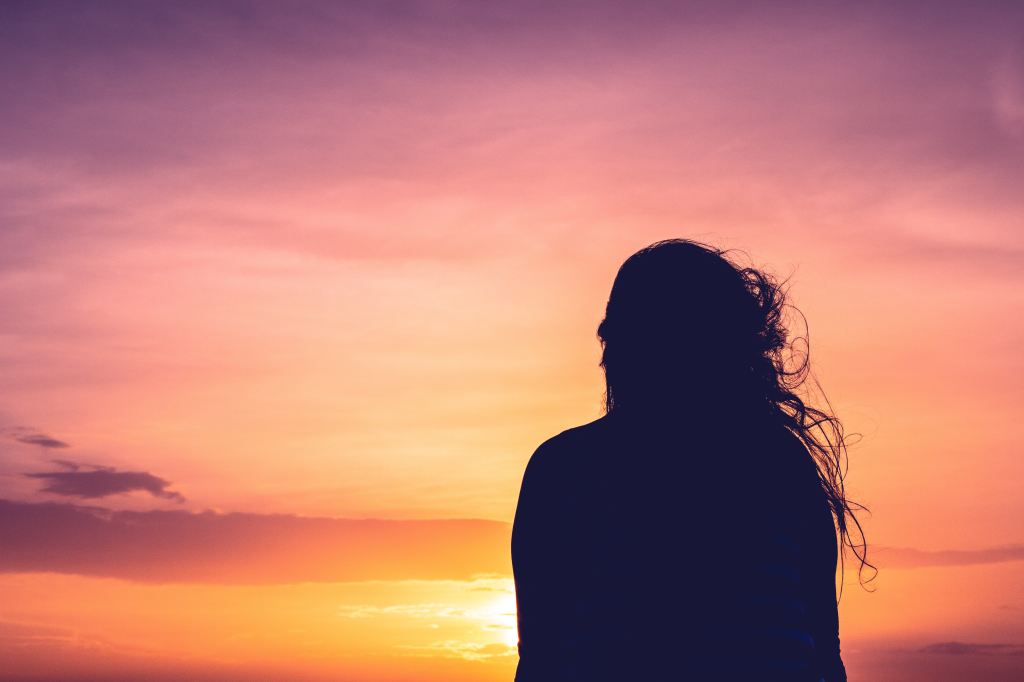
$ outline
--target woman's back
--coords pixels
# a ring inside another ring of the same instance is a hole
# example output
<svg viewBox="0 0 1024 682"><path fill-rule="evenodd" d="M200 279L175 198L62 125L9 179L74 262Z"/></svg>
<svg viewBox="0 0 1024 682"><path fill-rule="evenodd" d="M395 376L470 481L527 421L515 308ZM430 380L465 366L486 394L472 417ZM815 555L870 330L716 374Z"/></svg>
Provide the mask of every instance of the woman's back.
<svg viewBox="0 0 1024 682"><path fill-rule="evenodd" d="M835 582L838 537L866 564L863 547L851 541L848 522L860 530L843 487L843 426L833 415L805 403L798 391L808 372L807 348L795 353L784 318L785 296L782 286L757 268L737 266L720 250L686 240L667 240L642 249L625 261L616 276L598 332L602 345L606 417L552 437L538 448L526 469L513 531L513 555L519 616L520 650L519 681L620 679L769 680L809 682L846 680L839 651Z"/></svg>
<svg viewBox="0 0 1024 682"><path fill-rule="evenodd" d="M521 660L517 680L651 679L692 674L694 679L776 679L797 680L840 679L834 581L836 549L832 518L819 488L813 462L801 443L781 429L755 423L716 426L706 421L680 420L670 428L611 415L560 434L540 446L526 470L513 533L513 556L519 605Z"/></svg>

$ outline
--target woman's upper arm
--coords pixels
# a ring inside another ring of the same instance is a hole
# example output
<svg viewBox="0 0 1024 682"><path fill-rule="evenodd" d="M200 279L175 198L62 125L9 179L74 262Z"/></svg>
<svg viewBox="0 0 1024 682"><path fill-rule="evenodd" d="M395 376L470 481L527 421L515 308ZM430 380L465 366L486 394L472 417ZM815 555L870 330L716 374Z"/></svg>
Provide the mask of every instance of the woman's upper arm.
<svg viewBox="0 0 1024 682"><path fill-rule="evenodd" d="M822 500L823 509L817 509L812 528L812 552L807 566L808 608L818 663L826 682L845 682L847 678L840 651L838 606L835 579L838 560L838 546L831 512Z"/></svg>
<svg viewBox="0 0 1024 682"><path fill-rule="evenodd" d="M536 679L551 679L568 664L565 642L568 635L569 607L566 596L568 590L566 561L564 551L563 515L559 508L561 478L555 449L548 440L536 450L527 466L523 479L512 532L512 559L516 591L520 662L515 679L520 682Z"/></svg>
<svg viewBox="0 0 1024 682"><path fill-rule="evenodd" d="M797 496L800 501L798 509L803 520L804 552L802 571L809 629L814 640L816 661L825 682L845 682L847 678L840 651L839 624L836 584L836 573L839 556L839 549L833 515L821 483L816 463L804 444L791 433L788 437L796 459L795 476L802 493Z"/></svg>

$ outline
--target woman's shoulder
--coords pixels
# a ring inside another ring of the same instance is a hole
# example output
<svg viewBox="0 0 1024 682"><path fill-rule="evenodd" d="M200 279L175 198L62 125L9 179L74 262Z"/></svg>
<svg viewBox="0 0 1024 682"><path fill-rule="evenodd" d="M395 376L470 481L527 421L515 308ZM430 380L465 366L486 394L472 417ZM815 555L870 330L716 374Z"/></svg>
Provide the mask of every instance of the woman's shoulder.
<svg viewBox="0 0 1024 682"><path fill-rule="evenodd" d="M601 437L608 428L609 415L605 415L590 422L566 429L553 436L542 443L542 447L565 449L574 447Z"/></svg>
<svg viewBox="0 0 1024 682"><path fill-rule="evenodd" d="M527 471L535 471L554 472L572 467L580 454L588 451L607 437L608 419L607 415L590 422L566 429L543 441L535 450L527 466Z"/></svg>

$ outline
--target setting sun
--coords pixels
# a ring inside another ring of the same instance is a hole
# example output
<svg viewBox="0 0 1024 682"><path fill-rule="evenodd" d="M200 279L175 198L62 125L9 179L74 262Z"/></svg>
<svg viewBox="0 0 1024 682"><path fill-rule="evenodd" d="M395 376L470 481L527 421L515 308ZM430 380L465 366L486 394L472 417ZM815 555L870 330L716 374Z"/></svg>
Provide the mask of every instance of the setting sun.
<svg viewBox="0 0 1024 682"><path fill-rule="evenodd" d="M784 278L807 321L813 370L850 435L848 493L872 510L862 518L879 576L870 594L857 585L855 560L848 556L840 611L842 649L852 681L917 682L1024 679L1024 430L1024 321L1024 3L701 3L243 2L38 2L0 5L0 670L11 681L512 682L519 655L510 537L524 466L540 442L603 414L601 350L596 334L616 271L625 257L654 240L683 236L713 243Z"/></svg>

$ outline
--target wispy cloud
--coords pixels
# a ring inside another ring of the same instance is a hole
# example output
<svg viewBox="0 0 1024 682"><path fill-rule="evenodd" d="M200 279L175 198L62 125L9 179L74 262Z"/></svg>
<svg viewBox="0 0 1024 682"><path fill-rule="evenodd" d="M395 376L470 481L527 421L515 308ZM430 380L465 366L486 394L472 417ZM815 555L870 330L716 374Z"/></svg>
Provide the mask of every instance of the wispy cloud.
<svg viewBox="0 0 1024 682"><path fill-rule="evenodd" d="M993 110L998 123L1007 134L1018 139L1024 139L1024 50L1007 50L1006 55L993 74L992 83Z"/></svg>
<svg viewBox="0 0 1024 682"><path fill-rule="evenodd" d="M448 604L438 603L420 603L418 604L400 604L387 606L367 605L346 605L341 608L341 613L349 618L358 619L386 616L394 616L435 619L454 618L463 618L467 615L465 609L454 607Z"/></svg>
<svg viewBox="0 0 1024 682"><path fill-rule="evenodd" d="M428 657L435 657L458 658L473 661L483 661L503 657L515 656L517 652L516 647L501 643L491 643L485 644L455 640L444 640L425 645L403 645L398 648L412 655L418 655Z"/></svg>
<svg viewBox="0 0 1024 682"><path fill-rule="evenodd" d="M179 492L167 489L171 483L148 472L128 471L119 471L112 467L84 464L62 459L51 460L66 471L23 473L25 477L42 480L47 484L40 491L64 496L93 499L139 491L147 492L153 496L181 503L185 501L185 497Z"/></svg>

